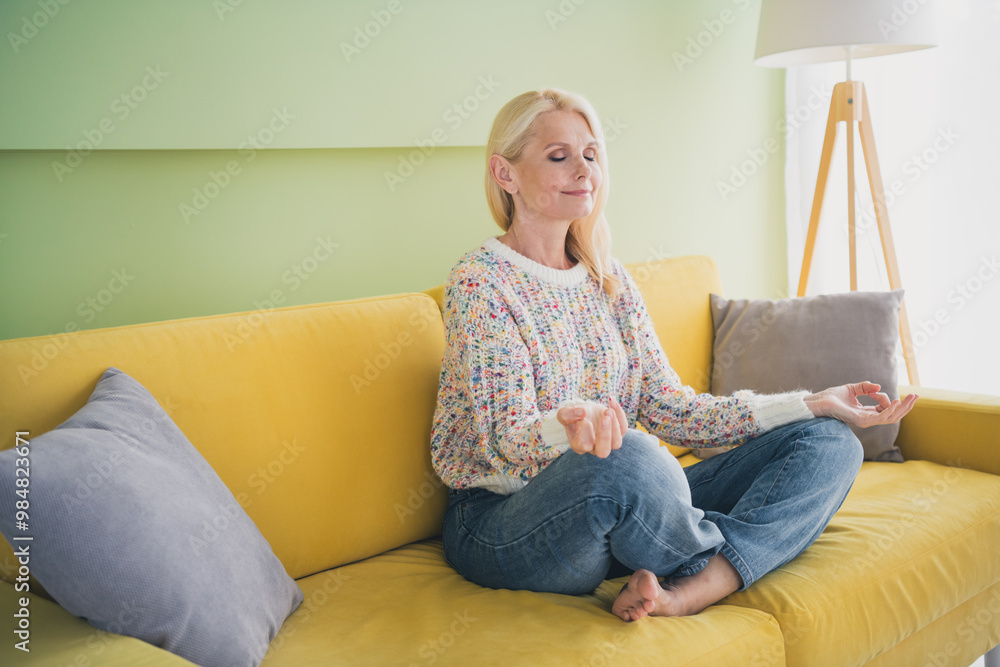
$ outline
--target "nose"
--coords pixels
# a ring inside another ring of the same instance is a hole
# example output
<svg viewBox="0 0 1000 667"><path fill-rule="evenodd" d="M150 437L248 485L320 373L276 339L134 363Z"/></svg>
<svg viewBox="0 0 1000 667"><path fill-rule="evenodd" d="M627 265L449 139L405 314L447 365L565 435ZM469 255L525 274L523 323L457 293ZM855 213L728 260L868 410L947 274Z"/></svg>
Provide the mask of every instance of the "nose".
<svg viewBox="0 0 1000 667"><path fill-rule="evenodd" d="M589 178L592 167L592 163L581 156L577 161L576 174L577 180Z"/></svg>

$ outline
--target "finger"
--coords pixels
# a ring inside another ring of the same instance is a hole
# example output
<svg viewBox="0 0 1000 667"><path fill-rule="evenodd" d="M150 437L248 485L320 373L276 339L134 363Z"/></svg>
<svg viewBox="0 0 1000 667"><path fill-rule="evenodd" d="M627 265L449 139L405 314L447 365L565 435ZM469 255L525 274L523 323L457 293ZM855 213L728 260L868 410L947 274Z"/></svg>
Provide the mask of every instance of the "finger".
<svg viewBox="0 0 1000 667"><path fill-rule="evenodd" d="M571 442L572 448L578 453L583 454L592 452L594 447L593 429L588 419L580 422L575 430L576 436L575 442Z"/></svg>
<svg viewBox="0 0 1000 667"><path fill-rule="evenodd" d="M877 402L880 408L884 409L889 407L892 401L884 392L873 392L868 394L868 396Z"/></svg>
<svg viewBox="0 0 1000 667"><path fill-rule="evenodd" d="M874 418L873 425L882 424L889 424L897 422L901 417L902 402L897 399L890 404L892 405L881 412Z"/></svg>
<svg viewBox="0 0 1000 667"><path fill-rule="evenodd" d="M612 405L617 415L622 435L624 435L628 428L628 420L623 408L617 400L612 397Z"/></svg>
<svg viewBox="0 0 1000 667"><path fill-rule="evenodd" d="M621 448L624 432L618 417L616 413L611 419L612 432L611 448L613 451Z"/></svg>
<svg viewBox="0 0 1000 667"><path fill-rule="evenodd" d="M581 419L585 416L586 412L585 408L580 408L564 407L557 411L556 418L562 425L567 426Z"/></svg>
<svg viewBox="0 0 1000 667"><path fill-rule="evenodd" d="M864 406L854 411L855 419L854 424L862 428L867 428L869 427L893 422L893 418L898 404L884 409L873 406Z"/></svg>
<svg viewBox="0 0 1000 667"><path fill-rule="evenodd" d="M903 402L903 410L900 415L900 418L909 412L914 406L919 396L915 394L909 394Z"/></svg>
<svg viewBox="0 0 1000 667"><path fill-rule="evenodd" d="M857 387L857 393L862 394L869 394L873 392L877 392L881 390L881 386L879 384L868 381L864 381L852 386Z"/></svg>
<svg viewBox="0 0 1000 667"><path fill-rule="evenodd" d="M599 414L599 423L597 427L597 435L594 448L594 454L601 458L606 458L609 454L611 450L611 434L612 430L611 417L606 413L610 410L602 410Z"/></svg>

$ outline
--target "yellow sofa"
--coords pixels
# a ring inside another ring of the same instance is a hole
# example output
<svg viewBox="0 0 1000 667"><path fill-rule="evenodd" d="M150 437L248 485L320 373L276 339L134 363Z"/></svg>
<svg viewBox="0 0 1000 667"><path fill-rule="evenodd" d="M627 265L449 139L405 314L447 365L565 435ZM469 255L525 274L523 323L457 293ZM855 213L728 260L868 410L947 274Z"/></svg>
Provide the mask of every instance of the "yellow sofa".
<svg viewBox="0 0 1000 667"><path fill-rule="evenodd" d="M40 436L79 410L108 366L121 368L148 388L232 491L306 595L304 603L284 624L264 660L265 667L320 665L738 665L879 666L968 665L1000 642L1000 398L921 389L922 398L903 422L898 440L907 463L865 463L849 496L823 535L797 559L694 617L623 623L608 611L622 580L606 582L592 594L577 597L483 588L464 580L444 561L439 537L447 493L430 468L428 445L444 343L439 286L424 292L0 341L0 425L5 447L13 446L15 430ZM704 256L628 265L645 298L670 360L686 383L707 391L713 341L708 293L722 293L716 266ZM178 665L191 663L136 639L98 631L46 598L33 581L31 654L14 653L11 613L0 620L0 665ZM9 582L17 572L11 549L2 544L0 575ZM14 587L0 582L0 609L14 609ZM698 464L686 450L671 448L685 465Z"/></svg>

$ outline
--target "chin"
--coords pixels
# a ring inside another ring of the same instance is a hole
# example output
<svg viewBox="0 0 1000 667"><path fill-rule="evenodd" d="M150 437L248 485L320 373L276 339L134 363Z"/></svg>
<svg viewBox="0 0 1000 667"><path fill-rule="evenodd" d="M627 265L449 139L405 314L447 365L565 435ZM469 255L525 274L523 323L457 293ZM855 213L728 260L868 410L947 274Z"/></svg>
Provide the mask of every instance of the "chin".
<svg viewBox="0 0 1000 667"><path fill-rule="evenodd" d="M576 220L587 216L591 214L593 210L593 206L589 206L582 207L576 207L575 210L567 212L567 219Z"/></svg>

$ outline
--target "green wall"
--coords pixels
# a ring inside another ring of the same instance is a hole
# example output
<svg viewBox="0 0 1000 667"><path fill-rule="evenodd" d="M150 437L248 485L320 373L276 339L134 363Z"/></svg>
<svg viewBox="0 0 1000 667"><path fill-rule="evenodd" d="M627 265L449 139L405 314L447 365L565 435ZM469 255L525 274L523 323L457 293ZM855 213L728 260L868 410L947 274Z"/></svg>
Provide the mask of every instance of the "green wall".
<svg viewBox="0 0 1000 667"><path fill-rule="evenodd" d="M625 262L696 253L710 254L718 261L729 296L772 297L786 289L783 184L783 138L776 128L783 113L783 73L751 64L760 1L671 2L590 0L479 2L451 0L352 2L217 0L69 2L15 1L0 3L0 22L6 42L0 49L0 322L0 339L269 307L420 290L442 283L458 257L499 231L488 214L483 193L484 147L491 119L506 100L528 89L550 84L582 92L596 105L609 133L611 192L607 213L614 234L614 255ZM718 186L741 168L751 176L723 196ZM365 27L378 34L357 54L348 47Z"/></svg>

